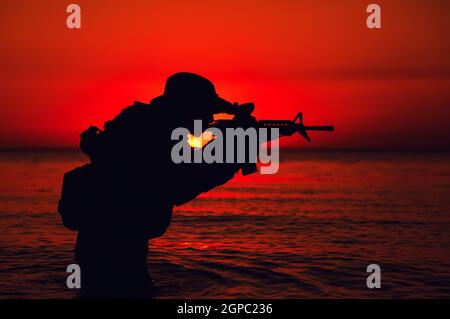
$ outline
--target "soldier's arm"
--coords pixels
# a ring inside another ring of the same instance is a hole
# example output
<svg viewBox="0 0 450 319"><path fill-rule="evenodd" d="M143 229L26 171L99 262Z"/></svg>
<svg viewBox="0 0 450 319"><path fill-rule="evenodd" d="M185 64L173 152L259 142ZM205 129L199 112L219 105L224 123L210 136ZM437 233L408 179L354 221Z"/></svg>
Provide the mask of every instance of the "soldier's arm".
<svg viewBox="0 0 450 319"><path fill-rule="evenodd" d="M176 169L178 178L174 182L176 189L176 199L174 203L178 206L188 202L194 199L202 193L207 192L218 186L222 185L231 180L241 168L248 168L249 164L229 163L215 163L211 164L205 163L191 163L189 164L178 164ZM253 116L244 114L243 116L235 116L234 121L235 121L245 128L254 126L256 124L256 120ZM225 127L217 127L225 133Z"/></svg>
<svg viewBox="0 0 450 319"><path fill-rule="evenodd" d="M240 164L212 164L203 163L199 164L182 164L178 168L179 173L177 180L173 182L175 190L175 198L174 203L178 206L188 202L194 199L202 193L207 192L216 187L222 185L231 180L240 168Z"/></svg>

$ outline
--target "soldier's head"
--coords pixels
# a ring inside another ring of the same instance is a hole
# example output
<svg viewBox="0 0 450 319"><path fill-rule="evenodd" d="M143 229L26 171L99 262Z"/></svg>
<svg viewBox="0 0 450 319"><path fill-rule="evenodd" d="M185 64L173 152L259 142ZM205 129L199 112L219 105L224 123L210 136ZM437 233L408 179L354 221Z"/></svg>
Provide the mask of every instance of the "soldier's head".
<svg viewBox="0 0 450 319"><path fill-rule="evenodd" d="M170 111L174 112L174 116L181 116L186 118L212 120L213 114L221 113L223 109L231 104L231 103L219 97L212 82L201 76L193 73L183 72L172 74L167 80L164 91L163 98L173 109Z"/></svg>

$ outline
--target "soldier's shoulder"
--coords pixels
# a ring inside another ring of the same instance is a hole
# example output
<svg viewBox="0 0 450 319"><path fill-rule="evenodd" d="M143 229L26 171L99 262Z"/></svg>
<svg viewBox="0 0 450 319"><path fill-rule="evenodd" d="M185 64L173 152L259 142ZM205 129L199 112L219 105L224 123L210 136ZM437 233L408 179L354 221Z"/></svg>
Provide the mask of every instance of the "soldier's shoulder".
<svg viewBox="0 0 450 319"><path fill-rule="evenodd" d="M118 116L119 117L120 117L141 116L145 114L149 114L153 113L154 109L151 105L142 102L136 101L132 105L125 108L124 108Z"/></svg>
<svg viewBox="0 0 450 319"><path fill-rule="evenodd" d="M131 125L135 122L140 122L144 120L154 116L154 108L149 104L141 102L135 101L132 105L124 108L113 120L106 122L104 126L105 130L112 129L113 126Z"/></svg>

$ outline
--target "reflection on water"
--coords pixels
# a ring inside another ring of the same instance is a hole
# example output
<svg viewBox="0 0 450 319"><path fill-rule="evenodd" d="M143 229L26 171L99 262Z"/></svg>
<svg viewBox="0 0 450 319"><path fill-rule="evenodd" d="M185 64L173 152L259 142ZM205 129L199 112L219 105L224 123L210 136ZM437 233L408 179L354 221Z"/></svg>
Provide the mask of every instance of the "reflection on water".
<svg viewBox="0 0 450 319"><path fill-rule="evenodd" d="M330 297L450 297L450 154L307 151L288 154L282 163L278 174L241 177L177 209L168 234L150 243L149 268L158 288L157 298L215 298L240 297L273 298ZM73 262L72 252L76 234L64 229L55 210L63 173L87 160L79 154L74 152L0 152L0 297L49 298L70 298L78 296L76 291L65 288L66 266ZM382 271L382 290L366 289L366 266L372 263L380 264Z"/></svg>

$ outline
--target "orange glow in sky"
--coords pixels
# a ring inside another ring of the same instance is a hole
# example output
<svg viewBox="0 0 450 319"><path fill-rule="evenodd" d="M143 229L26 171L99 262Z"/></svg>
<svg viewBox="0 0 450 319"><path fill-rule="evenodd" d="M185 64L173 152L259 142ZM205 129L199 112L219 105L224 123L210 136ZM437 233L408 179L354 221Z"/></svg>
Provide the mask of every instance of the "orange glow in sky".
<svg viewBox="0 0 450 319"><path fill-rule="evenodd" d="M183 71L195 72L212 79L220 95L232 101L256 103L255 117L263 119L290 119L303 110L306 124L331 124L336 126L336 132L311 134L314 147L450 147L450 44L448 40L450 2L409 0L377 1L382 9L382 29L370 31L366 26L366 6L372 2L359 0L349 1L328 0L320 1L257 0L189 1L60 1L4 0L0 2L0 147L77 147L80 132L90 125L101 125L135 100L147 101L162 93L165 79L174 72ZM82 29L76 30L66 28L66 6L73 2L80 4ZM293 137L285 141L285 145L305 147L305 141Z"/></svg>

